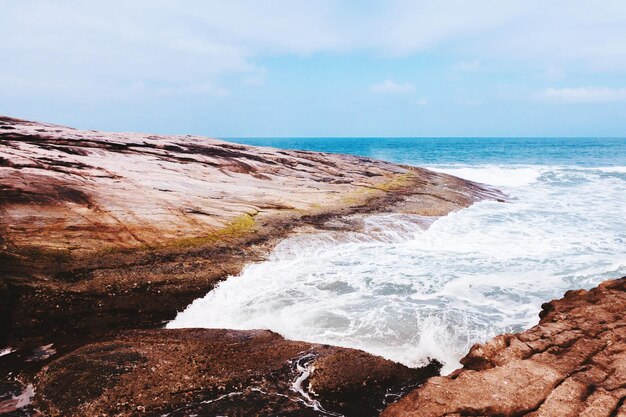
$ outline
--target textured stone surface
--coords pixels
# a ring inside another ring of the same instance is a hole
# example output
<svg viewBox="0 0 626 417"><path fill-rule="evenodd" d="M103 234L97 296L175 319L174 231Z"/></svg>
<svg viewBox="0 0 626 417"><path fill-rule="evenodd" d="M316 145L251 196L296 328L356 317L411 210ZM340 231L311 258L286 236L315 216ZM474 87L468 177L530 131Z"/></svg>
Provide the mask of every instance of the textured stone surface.
<svg viewBox="0 0 626 417"><path fill-rule="evenodd" d="M285 340L271 331L239 331L200 329L128 331L111 340L85 346L49 364L36 378L35 406L48 416L96 416L107 415L126 416L159 415L178 416L201 415L205 416L222 415L236 416L271 415L315 416L328 414L324 411L353 416L375 416L383 408L387 399L438 371L436 365L423 369L413 369L355 350Z"/></svg>
<svg viewBox="0 0 626 417"><path fill-rule="evenodd" d="M475 345L461 362L465 366L448 377L435 377L385 410L382 417L411 416L534 416L574 417L578 416L611 417L626 414L626 320L623 315L626 310L626 278L606 282L591 290L568 291L563 298L543 305L540 324L519 334L500 335L483 345Z"/></svg>
<svg viewBox="0 0 626 417"><path fill-rule="evenodd" d="M1 234L5 249L27 254L29 250L61 258L99 251L127 248L157 248L164 245L187 245L206 242L244 233L255 228L256 224L280 213L297 215L327 212L340 207L361 203L374 196L408 185L429 196L415 208L423 214L441 215L469 204L480 196L480 189L470 183L450 176L359 157L253 147L196 136L162 136L133 133L111 133L87 131L4 118L0 118L0 208L2 212Z"/></svg>

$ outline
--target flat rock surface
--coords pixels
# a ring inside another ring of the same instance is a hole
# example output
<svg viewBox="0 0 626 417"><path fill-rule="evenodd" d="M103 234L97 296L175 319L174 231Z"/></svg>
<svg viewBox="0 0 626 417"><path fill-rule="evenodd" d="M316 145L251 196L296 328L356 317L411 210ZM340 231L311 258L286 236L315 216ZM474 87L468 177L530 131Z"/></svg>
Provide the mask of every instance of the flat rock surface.
<svg viewBox="0 0 626 417"><path fill-rule="evenodd" d="M568 291L562 299L543 304L540 324L525 332L498 336L485 344L473 346L468 355L461 361L464 367L447 377L434 377L383 412L382 417L488 416L613 417L626 415L626 317L626 278L608 281L591 290Z"/></svg>
<svg viewBox="0 0 626 417"><path fill-rule="evenodd" d="M407 185L423 195L423 202L415 209L425 215L441 215L470 204L481 196L480 186L449 176L361 157L255 147L195 136L164 136L134 133L112 133L83 130L0 117L0 239L6 251L49 253L60 257L123 248L157 248L164 245L194 244L193 238L215 239L252 229L256 223L281 213L295 216L322 212L363 202L374 195Z"/></svg>
<svg viewBox="0 0 626 417"><path fill-rule="evenodd" d="M188 416L192 415L207 416L223 415L234 416L270 415L313 416L374 416L398 394L437 372L436 364L422 369L413 369L355 350L286 340L271 331L242 331L203 329L128 331L108 341L87 345L50 363L37 377L34 406L48 416Z"/></svg>

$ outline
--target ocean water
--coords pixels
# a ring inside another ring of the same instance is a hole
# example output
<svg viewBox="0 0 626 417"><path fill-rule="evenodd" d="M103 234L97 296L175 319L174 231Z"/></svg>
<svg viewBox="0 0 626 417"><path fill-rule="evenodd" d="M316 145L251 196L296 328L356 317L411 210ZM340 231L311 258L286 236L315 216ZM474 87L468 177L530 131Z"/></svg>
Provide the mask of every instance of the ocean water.
<svg viewBox="0 0 626 417"><path fill-rule="evenodd" d="M626 139L562 138L507 139L481 138L410 139L404 138L329 138L321 139L247 139L238 141L255 145L353 154L426 167L497 187L510 196L507 203L484 201L439 219L393 214L374 215L363 218L363 231L346 233L332 232L295 236L280 243L265 262L250 265L238 276L231 277L206 296L192 303L167 326L247 329L267 328L293 339L358 348L414 367L435 358L444 364L444 373L456 369L471 345L501 333L519 331L537 323L541 303L561 296L568 289L593 287L601 281L626 275Z"/></svg>

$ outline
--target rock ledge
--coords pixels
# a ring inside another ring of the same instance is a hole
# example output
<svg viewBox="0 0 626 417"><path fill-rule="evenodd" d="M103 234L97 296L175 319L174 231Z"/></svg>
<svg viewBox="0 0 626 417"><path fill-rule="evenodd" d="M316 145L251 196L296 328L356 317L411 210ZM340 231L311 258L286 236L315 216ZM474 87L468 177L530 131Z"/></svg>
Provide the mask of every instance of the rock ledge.
<svg viewBox="0 0 626 417"><path fill-rule="evenodd" d="M422 382L426 378L438 373L438 365L434 364L422 369L412 369L357 350L286 340L271 331L244 331L205 329L180 329L176 330L153 330L125 332L112 340L87 345L49 364L36 378L35 405L48 416L139 416L148 415L178 417L193 415L213 416L218 415L241 416L264 415L318 416L346 415L363 417L378 415L381 409L403 391Z"/></svg>

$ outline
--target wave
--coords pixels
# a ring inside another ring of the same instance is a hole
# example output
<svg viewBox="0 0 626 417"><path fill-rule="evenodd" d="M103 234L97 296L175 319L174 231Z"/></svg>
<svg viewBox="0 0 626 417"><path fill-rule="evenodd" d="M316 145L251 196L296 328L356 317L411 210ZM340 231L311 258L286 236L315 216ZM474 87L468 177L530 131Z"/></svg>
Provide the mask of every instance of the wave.
<svg viewBox="0 0 626 417"><path fill-rule="evenodd" d="M597 168L530 166L437 166L438 170L503 187L511 197L508 203L485 201L436 220L404 215L379 215L361 219L357 232L329 232L291 237L278 245L267 261L246 267L239 276L229 278L203 298L195 301L167 327L221 327L241 329L268 328L288 338L362 349L411 366L425 364L430 357L444 362L444 373L454 370L471 345L501 333L521 330L536 323L541 303L561 296L568 288L590 288L605 279L626 275L626 175Z"/></svg>
<svg viewBox="0 0 626 417"><path fill-rule="evenodd" d="M434 171L445 173L476 182L497 186L515 187L532 184L537 181L541 175L547 169L538 167L507 167L491 165L485 166L441 166L435 165L426 167Z"/></svg>
<svg viewBox="0 0 626 417"><path fill-rule="evenodd" d="M590 168L592 169L596 169L603 172L610 173L626 173L626 166L614 166L612 167L606 167Z"/></svg>
<svg viewBox="0 0 626 417"><path fill-rule="evenodd" d="M504 166L494 165L470 166L448 165L432 165L427 167L431 170L456 176L465 179L494 186L505 187L519 187L534 184L545 174L561 174L571 175L590 173L626 174L626 166L589 167L571 166L536 166L512 165Z"/></svg>

